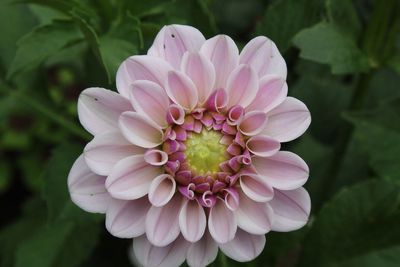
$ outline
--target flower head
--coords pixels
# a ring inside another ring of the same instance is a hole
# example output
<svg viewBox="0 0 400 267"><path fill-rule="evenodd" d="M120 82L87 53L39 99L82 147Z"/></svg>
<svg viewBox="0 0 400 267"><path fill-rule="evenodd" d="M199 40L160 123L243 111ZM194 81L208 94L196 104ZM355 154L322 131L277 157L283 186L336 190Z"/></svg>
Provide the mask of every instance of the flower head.
<svg viewBox="0 0 400 267"><path fill-rule="evenodd" d="M286 65L275 44L265 37L256 37L247 44L240 53L230 36L219 35L207 40L198 30L190 26L170 25L163 28L158 34L147 55L130 57L121 64L117 74L117 93L101 88L89 88L82 92L78 104L79 118L82 124L94 137L72 167L68 180L72 200L83 209L90 212L106 213L106 227L112 235L123 238L133 238L133 256L140 264L146 266L178 266L186 260L190 266L205 266L214 260L219 249L234 260L247 261L254 259L264 248L266 232L272 231L292 231L306 224L310 210L310 201L307 191L301 187L307 180L309 171L307 165L299 156L287 151L280 151L281 143L291 141L304 133L311 121L309 111L301 101L287 96Z"/></svg>

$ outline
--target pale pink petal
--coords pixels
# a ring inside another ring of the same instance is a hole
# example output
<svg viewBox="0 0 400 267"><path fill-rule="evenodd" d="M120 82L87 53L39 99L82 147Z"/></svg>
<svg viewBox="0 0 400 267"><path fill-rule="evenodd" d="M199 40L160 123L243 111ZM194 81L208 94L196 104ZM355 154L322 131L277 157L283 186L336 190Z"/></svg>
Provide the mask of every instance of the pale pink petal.
<svg viewBox="0 0 400 267"><path fill-rule="evenodd" d="M214 206L210 210L208 222L209 231L214 240L218 243L225 243L233 239L235 235L237 229L237 225L236 220L234 214L231 210L227 208L224 201L218 198Z"/></svg>
<svg viewBox="0 0 400 267"><path fill-rule="evenodd" d="M118 118L122 112L133 110L133 109L128 100L119 94L112 91L101 88L88 88L81 93L78 100L78 114L80 122L85 129L93 135L104 132L118 129Z"/></svg>
<svg viewBox="0 0 400 267"><path fill-rule="evenodd" d="M213 262L216 258L218 253L218 246L211 236L207 231L200 241L191 244L187 252L186 258L187 264L191 267L203 267L208 265Z"/></svg>
<svg viewBox="0 0 400 267"><path fill-rule="evenodd" d="M254 235L246 232L242 230L238 229L234 239L226 244L220 244L219 246L223 253L234 260L240 262L245 262L250 261L256 258L263 250L266 242L265 235Z"/></svg>
<svg viewBox="0 0 400 267"><path fill-rule="evenodd" d="M125 158L118 162L112 170L106 181L106 187L109 193L114 197L120 199L131 200L140 198L148 194L150 186L152 180L161 173L161 168L159 167L152 166L146 163L143 155L136 155Z"/></svg>
<svg viewBox="0 0 400 267"><path fill-rule="evenodd" d="M145 115L161 127L165 128L167 125L166 116L167 110L169 106L169 99L165 91L162 87L155 83L150 81L141 80L133 83L131 87L130 95L130 99L135 110Z"/></svg>
<svg viewBox="0 0 400 267"><path fill-rule="evenodd" d="M226 91L223 89L217 89L212 93L206 102L205 105L209 110L214 111L220 112L224 109L226 108L228 101L228 97Z"/></svg>
<svg viewBox="0 0 400 267"><path fill-rule="evenodd" d="M175 192L176 187L176 183L174 179L171 175L166 174L162 174L158 176L157 176L151 183L148 195L148 197L153 206L159 207L163 206L169 202L173 196Z"/></svg>
<svg viewBox="0 0 400 267"><path fill-rule="evenodd" d="M105 187L105 181L106 177L97 175L90 170L85 161L82 154L74 163L69 173L68 178L68 187L71 198L74 203L82 209L89 212L98 213L105 213L111 198Z"/></svg>
<svg viewBox="0 0 400 267"><path fill-rule="evenodd" d="M245 108L247 112L255 110L263 111L268 112L283 102L287 98L288 87L285 80L281 77L276 75L267 75L262 78L259 83L259 88L255 98L250 105Z"/></svg>
<svg viewBox="0 0 400 267"><path fill-rule="evenodd" d="M308 192L302 187L297 189L288 191L275 190L275 195L273 199L269 202L274 212L274 218L272 226L272 230L277 231L284 232L296 230L304 226L307 222L310 214L311 206L311 201Z"/></svg>
<svg viewBox="0 0 400 267"><path fill-rule="evenodd" d="M163 58L171 64L175 69L179 69L182 57L186 51L194 52L199 51L201 45L205 42L205 38L200 31L193 27L184 25L176 25L172 25L164 26L157 35L154 42L152 46L148 51L148 55L151 55Z"/></svg>
<svg viewBox="0 0 400 267"><path fill-rule="evenodd" d="M306 163L297 155L291 152L285 151L280 151L268 158L256 156L252 158L252 162L254 167L259 174L266 179L267 182L275 188L283 190L288 190L295 189L303 185L307 181L309 174L309 169Z"/></svg>
<svg viewBox="0 0 400 267"><path fill-rule="evenodd" d="M276 140L272 138L271 137L258 135L259 136L254 136L249 139L246 143L246 148L253 154L257 156L264 157L268 157L273 155L280 150L280 143Z"/></svg>
<svg viewBox="0 0 400 267"><path fill-rule="evenodd" d="M195 85L198 92L198 99L201 104L205 102L211 93L214 87L215 79L215 70L213 65L210 60L206 58L203 54L196 52L186 52L182 60L181 70L192 80Z"/></svg>
<svg viewBox="0 0 400 267"><path fill-rule="evenodd" d="M198 100L197 90L195 86L191 80L184 74L180 72L176 71L170 71L168 74L166 85L165 84L167 94L171 100L182 107L186 110L192 110L196 107Z"/></svg>
<svg viewBox="0 0 400 267"><path fill-rule="evenodd" d="M133 243L133 247L132 254L130 255L134 265L136 266L155 267L175 267L179 266L184 263L187 249L189 245L187 241L180 237L172 243L166 246L162 247L155 246L149 242L145 235L137 238L134 238Z"/></svg>
<svg viewBox="0 0 400 267"><path fill-rule="evenodd" d="M161 144L163 137L163 133L160 127L155 123L143 115L135 112L124 112L119 119L119 126L124 137L133 144L141 147L148 148L152 148L157 146Z"/></svg>
<svg viewBox="0 0 400 267"><path fill-rule="evenodd" d="M269 74L275 74L280 76L286 80L287 70L285 60L284 60L276 46L272 41L267 38L263 36L258 36L253 39L248 43L246 45L241 52L240 57L240 63L249 64L254 68L257 73L259 77Z"/></svg>
<svg viewBox="0 0 400 267"><path fill-rule="evenodd" d="M243 107L246 107L252 102L256 95L258 90L258 79L257 75L251 67L247 65L242 64L235 68L230 75L227 81L227 85L226 89L229 98L228 107L229 108L235 105L239 105Z"/></svg>
<svg viewBox="0 0 400 267"><path fill-rule="evenodd" d="M139 55L141 56L134 56L130 57L123 62L120 66L117 72L116 77L116 85L119 93L128 98L131 84L138 80L146 80L151 81L163 86L165 81L167 77L167 73L173 68L164 60L156 57Z"/></svg>
<svg viewBox="0 0 400 267"><path fill-rule="evenodd" d="M203 207L195 200L184 200L184 203L180 212L179 217L179 224L181 232L185 239L190 242L194 243L200 240L204 234L206 227L206 216Z"/></svg>
<svg viewBox="0 0 400 267"><path fill-rule="evenodd" d="M246 195L248 197L254 201L259 202L265 202L269 201L273 198L274 194L274 191L272 187L261 177L256 174L249 173L247 174L242 174L239 176L240 184L242 190Z"/></svg>
<svg viewBox="0 0 400 267"><path fill-rule="evenodd" d="M311 122L311 118L310 113L304 103L296 99L291 97L287 97L285 101L267 114L268 116L268 122L264 130L263 129L263 134L267 135L276 139L281 142L287 142L295 139L300 136L306 131L309 126Z"/></svg>
<svg viewBox="0 0 400 267"><path fill-rule="evenodd" d="M179 215L181 208L182 202L182 198L180 194L176 194L166 205L162 207L158 207L152 206L148 213L146 217L146 235L148 239L153 245L162 247L166 246L174 241L178 237L180 232L179 223Z"/></svg>
<svg viewBox="0 0 400 267"><path fill-rule="evenodd" d="M149 151L148 149L144 155L144 160L149 164L155 166L161 166L167 163L168 160L168 156L166 152L156 149L150 149Z"/></svg>
<svg viewBox="0 0 400 267"><path fill-rule="evenodd" d="M235 212L235 216L237 221L238 227L244 230L249 233L258 235L268 233L271 229L273 217L273 212L270 206L266 203L256 202L249 198L242 191L240 194L240 203L239 207Z"/></svg>
<svg viewBox="0 0 400 267"><path fill-rule="evenodd" d="M216 80L213 88L226 88L226 83L228 78L230 74L233 70L238 64L239 60L239 52L237 47L233 40L229 36L223 35L218 35L206 41L201 48L200 52L206 56L213 64L215 68Z"/></svg>
<svg viewBox="0 0 400 267"><path fill-rule="evenodd" d="M170 124L174 124L181 125L184 123L185 117L185 112L181 106L175 104L171 104L168 109L167 114L167 122Z"/></svg>
<svg viewBox="0 0 400 267"><path fill-rule="evenodd" d="M151 206L146 197L139 198L141 199L127 201L114 199L113 200L107 210L106 219L106 227L109 232L113 235L120 238L128 238L137 237L145 233L145 221L146 215L150 207Z"/></svg>
<svg viewBox="0 0 400 267"><path fill-rule="evenodd" d="M225 196L224 200L226 205L230 210L235 211L239 206L239 195L235 187L230 187L222 190L225 194Z"/></svg>
<svg viewBox="0 0 400 267"><path fill-rule="evenodd" d="M243 117L243 118L238 127L238 128L242 134L249 136L253 136L259 134L264 129L266 124L267 124L267 117L265 113L260 111L253 111L248 113Z"/></svg>
<svg viewBox="0 0 400 267"><path fill-rule="evenodd" d="M111 170L118 161L129 156L140 154L144 154L145 150L143 148L133 145L124 138L122 134L118 131L112 131L99 134L94 137L92 141L87 144L84 150L84 155L86 162L92 171L100 175L104 175L106 176L110 174Z"/></svg>

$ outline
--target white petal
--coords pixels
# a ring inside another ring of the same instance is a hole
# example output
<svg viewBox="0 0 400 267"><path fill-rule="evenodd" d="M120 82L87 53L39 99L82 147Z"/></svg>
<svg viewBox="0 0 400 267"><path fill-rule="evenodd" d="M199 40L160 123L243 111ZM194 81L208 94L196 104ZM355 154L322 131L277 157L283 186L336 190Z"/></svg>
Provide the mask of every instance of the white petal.
<svg viewBox="0 0 400 267"><path fill-rule="evenodd" d="M171 175L166 174L162 174L158 176L154 178L154 179L151 183L148 196L150 201L154 206L159 207L163 206L169 202L173 196L175 192L176 188L176 183L174 179Z"/></svg>
<svg viewBox="0 0 400 267"><path fill-rule="evenodd" d="M188 250L186 255L187 263L190 267L203 267L208 265L213 262L216 258L218 253L218 248L217 244L213 239L207 231L204 235L200 241L191 244Z"/></svg>
<svg viewBox="0 0 400 267"><path fill-rule="evenodd" d="M203 207L195 200L185 200L179 215L179 223L182 234L188 242L195 242L199 241L202 237L205 231L206 227L206 216Z"/></svg>
<svg viewBox="0 0 400 267"><path fill-rule="evenodd" d="M219 243L225 243L233 239L235 235L237 228L237 223L234 214L231 210L227 208L224 201L218 198L214 207L213 206L210 210L208 221L208 225L210 233L214 240Z"/></svg>

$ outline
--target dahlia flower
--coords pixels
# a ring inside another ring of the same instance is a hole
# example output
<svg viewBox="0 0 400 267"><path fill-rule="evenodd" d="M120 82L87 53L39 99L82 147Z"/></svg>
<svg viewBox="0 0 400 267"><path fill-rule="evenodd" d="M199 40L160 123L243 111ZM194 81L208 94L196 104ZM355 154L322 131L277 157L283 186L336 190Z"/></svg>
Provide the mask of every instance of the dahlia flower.
<svg viewBox="0 0 400 267"><path fill-rule="evenodd" d="M219 249L230 258L242 262L252 260L260 254L265 244L265 234L271 231L293 231L305 225L310 214L310 197L302 186L308 178L309 170L305 162L294 153L280 150L282 142L288 142L302 135L311 123L310 112L301 101L287 96L286 65L275 44L266 37L260 36L251 40L240 52L232 39L225 35L218 35L208 40L195 28L182 25L170 25L162 28L146 55L131 56L120 65L116 78L118 93L101 88L88 88L81 93L78 102L79 119L84 128L94 136L72 167L68 179L69 190L73 202L85 211L106 214L106 228L112 235L122 238L133 238L132 259L141 266L178 266L186 260L189 266L205 266L214 261Z"/></svg>

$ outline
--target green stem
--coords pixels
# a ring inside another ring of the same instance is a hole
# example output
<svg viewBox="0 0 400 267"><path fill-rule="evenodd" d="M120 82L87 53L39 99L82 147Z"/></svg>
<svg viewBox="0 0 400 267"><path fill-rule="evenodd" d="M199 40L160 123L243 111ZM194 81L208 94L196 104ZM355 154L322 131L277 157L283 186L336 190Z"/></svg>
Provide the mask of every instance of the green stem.
<svg viewBox="0 0 400 267"><path fill-rule="evenodd" d="M220 264L219 266L222 267L227 267L229 266L227 260L226 255L221 252L220 251L218 258L218 260Z"/></svg>

